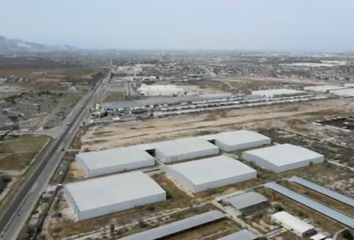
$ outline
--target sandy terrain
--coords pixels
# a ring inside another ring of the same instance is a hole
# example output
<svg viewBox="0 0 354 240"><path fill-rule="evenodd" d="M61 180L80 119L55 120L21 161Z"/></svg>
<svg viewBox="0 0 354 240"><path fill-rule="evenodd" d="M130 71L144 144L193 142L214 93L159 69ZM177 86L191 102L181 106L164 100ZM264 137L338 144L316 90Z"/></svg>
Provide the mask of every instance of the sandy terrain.
<svg viewBox="0 0 354 240"><path fill-rule="evenodd" d="M249 129L270 126L284 127L288 125L294 124L294 119L318 116L325 115L338 110L343 111L349 111L354 110L354 103L349 101L337 100L327 100L323 101L309 102L292 104L273 106L250 109L234 110L226 112L212 112L195 115L190 115L157 119L153 119L142 121L134 121L119 123L114 123L104 126L95 126L88 129L85 135L81 137L82 146L80 151L89 150L107 149L115 147L125 146L190 136L203 135L216 132L245 128Z"/></svg>

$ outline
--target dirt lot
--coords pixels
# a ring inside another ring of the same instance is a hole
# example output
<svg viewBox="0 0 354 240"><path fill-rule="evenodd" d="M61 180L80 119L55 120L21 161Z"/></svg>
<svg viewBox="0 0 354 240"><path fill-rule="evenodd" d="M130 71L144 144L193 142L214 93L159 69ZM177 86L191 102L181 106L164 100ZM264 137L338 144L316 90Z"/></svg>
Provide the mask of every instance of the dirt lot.
<svg viewBox="0 0 354 240"><path fill-rule="evenodd" d="M324 115L338 111L347 112L354 110L354 103L348 101L332 100L322 101L287 104L268 107L263 107L252 109L234 110L226 112L222 111L193 115L136 121L109 124L91 127L81 139L82 145L80 150L89 149L87 150L107 149L115 147L126 146L191 136L202 135L223 131L227 131L245 128L250 129L275 126L283 128L293 129L297 131L304 131L307 133L312 130L317 130L312 123L306 123L308 128L294 129L294 119L299 118L306 119L306 117L313 118L313 116Z"/></svg>

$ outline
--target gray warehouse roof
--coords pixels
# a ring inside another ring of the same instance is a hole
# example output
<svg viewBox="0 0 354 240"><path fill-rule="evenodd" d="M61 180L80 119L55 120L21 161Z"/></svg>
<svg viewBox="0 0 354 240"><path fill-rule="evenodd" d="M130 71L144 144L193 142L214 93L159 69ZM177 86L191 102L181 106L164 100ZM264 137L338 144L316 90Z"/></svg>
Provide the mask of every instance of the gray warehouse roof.
<svg viewBox="0 0 354 240"><path fill-rule="evenodd" d="M251 232L247 230L242 230L240 231L235 233L218 239L219 240L254 240L258 237Z"/></svg>
<svg viewBox="0 0 354 240"><path fill-rule="evenodd" d="M350 206L354 207L354 199L351 198L323 187L311 182L301 178L295 176L288 179L292 182L294 182L313 190L329 197L346 204Z"/></svg>
<svg viewBox="0 0 354 240"><path fill-rule="evenodd" d="M74 200L77 207L80 211L88 210L125 202L158 194L165 193L165 191L152 179L144 173L138 171L134 172L114 175L71 183L64 185L69 192Z"/></svg>
<svg viewBox="0 0 354 240"><path fill-rule="evenodd" d="M273 182L265 183L265 187L269 188L291 199L312 209L330 218L351 228L354 228L354 219L350 217L332 209L309 198L303 196L303 195L299 194Z"/></svg>
<svg viewBox="0 0 354 240"><path fill-rule="evenodd" d="M263 159L277 166L282 166L303 161L320 157L323 157L323 155L302 147L289 144L280 144L282 145L277 145L249 151L247 153L254 155Z"/></svg>
<svg viewBox="0 0 354 240"><path fill-rule="evenodd" d="M185 219L165 225L149 230L129 236L123 238L120 240L153 240L158 239L190 229L198 226L218 220L223 218L226 216L222 212L215 210Z"/></svg>
<svg viewBox="0 0 354 240"><path fill-rule="evenodd" d="M226 132L218 134L214 134L209 136L201 136L201 138L208 139L213 138L211 139L216 139L225 143L225 144L232 145L237 145L244 144L257 141L267 140L271 141L270 138L258 133L253 131L244 130L240 130L238 131Z"/></svg>
<svg viewBox="0 0 354 240"><path fill-rule="evenodd" d="M239 210L252 206L262 203L266 202L267 200L264 196L258 193L252 192L246 192L248 193L243 194L233 197L225 199L225 201L229 203L234 207Z"/></svg>
<svg viewBox="0 0 354 240"><path fill-rule="evenodd" d="M196 152L211 149L218 149L218 147L205 140L195 137L191 137L193 138L187 138L168 141L150 144L151 145L153 146L165 155L170 156L182 154L187 154L191 152Z"/></svg>
<svg viewBox="0 0 354 240"><path fill-rule="evenodd" d="M141 148L136 147L132 147L118 148L100 151L95 152L91 152L81 153L76 156L85 164L88 169L94 169L114 166L129 163L145 161L153 160L154 158Z"/></svg>
<svg viewBox="0 0 354 240"><path fill-rule="evenodd" d="M239 161L226 156L220 156L199 160L166 166L176 171L186 178L195 185L198 185L215 181L232 177L249 173L255 172L257 171L243 163Z"/></svg>

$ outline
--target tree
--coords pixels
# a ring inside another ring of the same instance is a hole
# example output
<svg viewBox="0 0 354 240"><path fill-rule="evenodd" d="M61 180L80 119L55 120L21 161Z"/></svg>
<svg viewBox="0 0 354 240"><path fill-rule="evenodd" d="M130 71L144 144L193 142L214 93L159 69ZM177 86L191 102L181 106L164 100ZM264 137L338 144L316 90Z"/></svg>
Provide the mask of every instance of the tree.
<svg viewBox="0 0 354 240"><path fill-rule="evenodd" d="M114 224L111 224L110 226L110 230L111 234L113 234L115 229L115 228Z"/></svg>
<svg viewBox="0 0 354 240"><path fill-rule="evenodd" d="M353 240L354 238L352 234L349 229L347 229L343 231L342 234L341 234L344 239L349 240Z"/></svg>
<svg viewBox="0 0 354 240"><path fill-rule="evenodd" d="M146 223L141 219L139 219L138 223L140 228L145 228L146 227Z"/></svg>
<svg viewBox="0 0 354 240"><path fill-rule="evenodd" d="M274 207L274 209L278 212L283 211L283 207L279 204L275 204Z"/></svg>

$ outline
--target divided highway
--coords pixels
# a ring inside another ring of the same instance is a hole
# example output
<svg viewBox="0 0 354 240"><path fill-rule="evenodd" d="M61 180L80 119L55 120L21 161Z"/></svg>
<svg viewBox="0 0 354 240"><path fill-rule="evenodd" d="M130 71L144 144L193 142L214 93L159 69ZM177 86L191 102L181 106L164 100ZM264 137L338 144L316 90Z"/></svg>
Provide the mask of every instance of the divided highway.
<svg viewBox="0 0 354 240"><path fill-rule="evenodd" d="M34 207L55 171L65 153L62 149L67 149L70 145L80 127L81 123L88 112L90 107L94 106L95 100L102 94L110 79L111 73L110 69L105 75L105 77L89 92L83 97L73 110L73 114L69 115L66 121L70 123L58 139L53 141L47 152L41 161L36 163L27 179L22 185L14 198L5 211L0 221L0 239L9 240L16 239L25 222L30 215Z"/></svg>

